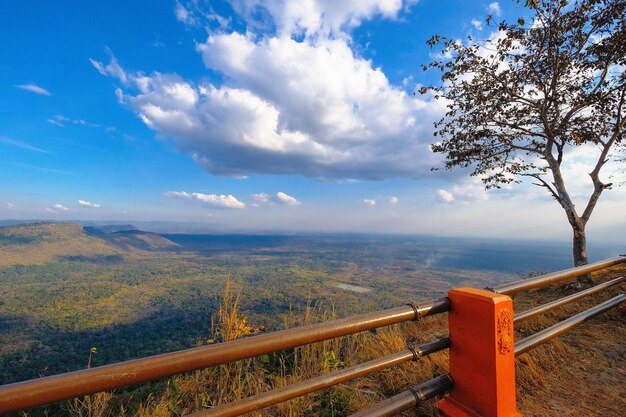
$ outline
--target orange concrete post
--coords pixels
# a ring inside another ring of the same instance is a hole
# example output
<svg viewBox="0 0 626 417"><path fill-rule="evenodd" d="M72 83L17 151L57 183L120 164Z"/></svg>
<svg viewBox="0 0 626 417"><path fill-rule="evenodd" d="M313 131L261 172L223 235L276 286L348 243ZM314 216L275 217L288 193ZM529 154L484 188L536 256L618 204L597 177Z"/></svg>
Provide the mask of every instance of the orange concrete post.
<svg viewBox="0 0 626 417"><path fill-rule="evenodd" d="M449 331L451 342L449 353L450 374L454 384L451 393L437 404L441 416L450 417L522 417L516 410L513 317L512 301L510 297L483 290L463 288L451 290L448 295L451 305L449 316Z"/></svg>

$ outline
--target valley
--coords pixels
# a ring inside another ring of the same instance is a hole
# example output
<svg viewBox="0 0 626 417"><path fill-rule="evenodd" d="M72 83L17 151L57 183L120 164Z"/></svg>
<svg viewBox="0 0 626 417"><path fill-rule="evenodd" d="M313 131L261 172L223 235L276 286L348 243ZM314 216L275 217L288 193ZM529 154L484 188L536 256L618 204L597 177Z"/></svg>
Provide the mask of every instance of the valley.
<svg viewBox="0 0 626 417"><path fill-rule="evenodd" d="M548 271L568 266L568 254L557 247L542 247L447 239L350 235L219 235L159 234L140 231L128 226L101 228L59 223L38 223L0 227L0 384L85 368L91 346L98 349L91 362L94 366L192 347L207 340L212 335L212 320L228 280L241 298L240 310L254 325L271 330L281 327L286 313L304 310L307 305L321 305L340 316L386 308L444 295L449 288L462 286L485 287L512 280L533 270Z"/></svg>

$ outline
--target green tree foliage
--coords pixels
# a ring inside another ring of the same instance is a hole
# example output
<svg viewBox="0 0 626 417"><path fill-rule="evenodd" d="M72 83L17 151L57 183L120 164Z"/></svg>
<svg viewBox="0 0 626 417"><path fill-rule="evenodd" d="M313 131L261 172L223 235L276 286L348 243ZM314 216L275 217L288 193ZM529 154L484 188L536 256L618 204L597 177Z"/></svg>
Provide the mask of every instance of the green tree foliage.
<svg viewBox="0 0 626 417"><path fill-rule="evenodd" d="M544 0L526 1L525 5L532 15L531 19L520 18L513 23L501 22L496 33L489 41L477 41L469 37L465 43L437 35L429 40L430 47L443 46L442 57L424 68L435 68L443 72L441 85L422 88L421 93L433 91L436 97L446 100L448 112L436 125L439 142L432 145L432 151L446 155L445 168L468 167L490 188L510 183L518 183L527 178L546 190L562 207L573 230L573 256L576 265L587 264L585 228L603 191L613 186L601 179L602 168L613 160L612 153L624 148L624 121L626 114L626 33L625 2L621 0L582 0L573 2ZM575 207L562 173L562 164L568 157L568 148L593 143L599 150L595 166L589 174L593 187L583 207Z"/></svg>

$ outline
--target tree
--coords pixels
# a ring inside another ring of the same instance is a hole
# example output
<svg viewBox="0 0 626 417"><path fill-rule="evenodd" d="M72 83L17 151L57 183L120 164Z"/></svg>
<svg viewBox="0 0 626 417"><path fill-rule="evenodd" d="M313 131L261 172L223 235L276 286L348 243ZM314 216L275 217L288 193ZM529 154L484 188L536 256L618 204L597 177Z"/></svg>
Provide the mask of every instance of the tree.
<svg viewBox="0 0 626 417"><path fill-rule="evenodd" d="M432 91L437 99L447 99L447 113L435 126L440 141L432 145L432 151L445 154L445 168L464 167L472 170L470 175L480 177L487 188L500 188L503 184L518 183L527 178L546 190L563 208L573 232L573 255L575 265L587 264L586 237L585 228L602 193L613 185L601 179L602 168L613 160L611 152L624 147L624 126L626 91L626 26L624 0L586 0L573 2L547 0L526 2L525 6L532 19L519 18L515 23L502 22L489 40L477 41L469 37L465 43L436 35L427 42L432 47L443 47L442 57L425 66L442 71L441 84L422 88L421 93ZM593 187L581 212L575 207L562 174L562 165L572 147L593 143L598 150L597 162L589 174ZM493 24L490 15L486 23Z"/></svg>

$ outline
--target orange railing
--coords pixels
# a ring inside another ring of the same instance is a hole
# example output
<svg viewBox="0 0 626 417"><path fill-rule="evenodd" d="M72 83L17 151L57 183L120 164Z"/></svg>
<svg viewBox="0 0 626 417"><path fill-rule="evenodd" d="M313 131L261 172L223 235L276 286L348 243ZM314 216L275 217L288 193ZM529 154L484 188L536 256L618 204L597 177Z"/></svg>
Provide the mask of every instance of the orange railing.
<svg viewBox="0 0 626 417"><path fill-rule="evenodd" d="M619 278L514 316L510 294L559 282L626 262L626 257L620 257L512 283L486 290L456 289L449 291L448 297L420 304L410 303L401 307L246 338L228 342L139 359L33 380L0 386L0 415L107 390L124 387L161 378L374 329L448 311L449 336L384 357L234 402L198 412L192 416L236 416L369 374L449 348L450 372L358 412L354 416L392 416L431 398L448 393L437 405L441 415L451 417L469 416L498 417L516 417L514 363L515 357L587 320L624 302L626 298L623 294L516 343L513 338L514 323L588 295L622 283L625 278Z"/></svg>

